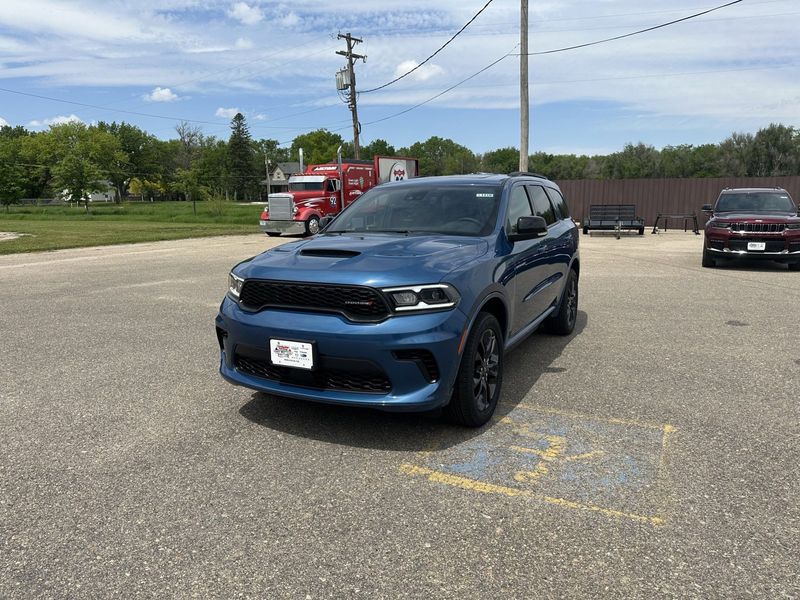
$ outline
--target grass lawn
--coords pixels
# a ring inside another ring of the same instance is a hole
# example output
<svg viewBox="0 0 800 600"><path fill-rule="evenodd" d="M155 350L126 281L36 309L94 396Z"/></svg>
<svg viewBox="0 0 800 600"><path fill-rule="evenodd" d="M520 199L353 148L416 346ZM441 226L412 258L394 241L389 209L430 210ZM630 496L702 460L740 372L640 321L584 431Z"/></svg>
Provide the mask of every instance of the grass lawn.
<svg viewBox="0 0 800 600"><path fill-rule="evenodd" d="M0 211L0 231L28 234L16 239L0 242L0 254L103 245L142 242L222 235L259 233L258 220L263 206L225 203L198 202L196 216L189 202L159 202L151 203L96 204L91 206L88 216L82 207L54 206L12 206L9 212Z"/></svg>

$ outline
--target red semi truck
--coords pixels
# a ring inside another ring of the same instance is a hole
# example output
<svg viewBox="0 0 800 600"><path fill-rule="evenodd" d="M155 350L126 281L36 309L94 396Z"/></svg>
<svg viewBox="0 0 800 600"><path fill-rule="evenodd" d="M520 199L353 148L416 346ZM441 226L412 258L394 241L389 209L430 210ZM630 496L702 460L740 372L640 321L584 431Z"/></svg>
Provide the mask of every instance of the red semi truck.
<svg viewBox="0 0 800 600"><path fill-rule="evenodd" d="M418 159L402 157L376 157L371 161L350 160L324 164L308 165L303 173L291 175L288 180L288 193L268 194L268 205L260 217L260 227L268 236L277 236L282 233L293 234L316 234L319 230L319 222L322 217L337 214L369 189L381 183L412 178L418 175Z"/></svg>

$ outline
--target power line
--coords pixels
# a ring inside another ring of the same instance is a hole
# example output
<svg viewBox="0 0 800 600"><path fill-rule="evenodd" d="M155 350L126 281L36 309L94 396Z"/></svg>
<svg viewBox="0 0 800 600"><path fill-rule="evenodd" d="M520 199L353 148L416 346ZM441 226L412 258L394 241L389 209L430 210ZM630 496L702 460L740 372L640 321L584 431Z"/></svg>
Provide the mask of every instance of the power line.
<svg viewBox="0 0 800 600"><path fill-rule="evenodd" d="M732 1L694 14L640 30L621 35L581 44L543 51L529 52L528 56L553 54L588 47L622 39L649 32L702 16L721 9L743 2L743 0L732 0Z"/></svg>
<svg viewBox="0 0 800 600"><path fill-rule="evenodd" d="M406 77L421 67L432 59L457 37L491 4L493 0L488 0L485 4L473 17L442 45L433 53L420 63L405 73L386 83L377 87L361 91L361 94L373 92L389 86Z"/></svg>
<svg viewBox="0 0 800 600"><path fill-rule="evenodd" d="M517 44L506 54L464 79L428 99L402 111L371 121L364 123L366 126L388 120L407 113L428 103L444 95L463 84L493 67L510 56L514 55L513 52L520 45Z"/></svg>

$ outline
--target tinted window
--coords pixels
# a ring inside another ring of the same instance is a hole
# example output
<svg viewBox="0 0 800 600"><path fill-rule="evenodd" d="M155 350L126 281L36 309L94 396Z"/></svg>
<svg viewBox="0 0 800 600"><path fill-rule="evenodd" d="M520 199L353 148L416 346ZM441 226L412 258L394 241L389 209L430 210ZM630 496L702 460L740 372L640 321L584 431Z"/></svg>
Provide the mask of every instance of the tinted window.
<svg viewBox="0 0 800 600"><path fill-rule="evenodd" d="M512 234L517 232L517 222L520 216L532 216L531 206L526 192L523 186L519 185L513 188L509 199L508 214L506 224L506 232Z"/></svg>
<svg viewBox="0 0 800 600"><path fill-rule="evenodd" d="M742 211L768 211L795 212L796 208L792 200L786 192L774 191L776 192L737 192L723 193L719 198L715 210L719 212Z"/></svg>
<svg viewBox="0 0 800 600"><path fill-rule="evenodd" d="M527 186L532 199L535 215L543 217L548 225L552 224L556 221L555 212L553 207L547 195L541 186L531 185L532 186Z"/></svg>
<svg viewBox="0 0 800 600"><path fill-rule="evenodd" d="M561 219L565 219L570 217L568 206L562 194L556 190L550 188L546 188L547 193L560 216Z"/></svg>

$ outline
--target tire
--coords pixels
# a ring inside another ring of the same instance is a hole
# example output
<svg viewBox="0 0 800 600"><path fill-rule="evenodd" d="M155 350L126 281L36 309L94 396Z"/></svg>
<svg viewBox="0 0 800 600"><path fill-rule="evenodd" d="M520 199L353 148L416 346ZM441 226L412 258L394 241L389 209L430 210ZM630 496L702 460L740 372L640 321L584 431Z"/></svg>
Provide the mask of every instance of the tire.
<svg viewBox="0 0 800 600"><path fill-rule="evenodd" d="M449 403L444 409L445 416L454 423L468 427L480 427L490 420L497 406L502 385L503 363L503 338L499 323L493 315L483 312L478 316L468 337L455 383L453 395Z"/></svg>
<svg viewBox="0 0 800 600"><path fill-rule="evenodd" d="M575 270L570 269L560 305L558 311L544 322L544 329L549 333L565 336L571 334L574 330L577 319L577 315L579 295L578 277Z"/></svg>
<svg viewBox="0 0 800 600"><path fill-rule="evenodd" d="M266 235L270 237L278 237L282 234L279 232L266 232Z"/></svg>
<svg viewBox="0 0 800 600"><path fill-rule="evenodd" d="M793 263L788 263L788 269L791 271L800 271L800 262L797 262Z"/></svg>
<svg viewBox="0 0 800 600"><path fill-rule="evenodd" d="M716 265L716 260L713 258L711 256L707 249L704 248L702 258L702 266L708 268L714 268Z"/></svg>
<svg viewBox="0 0 800 600"><path fill-rule="evenodd" d="M318 216L314 215L307 220L305 228L306 232L306 235L314 235L319 233L320 227L320 220Z"/></svg>

